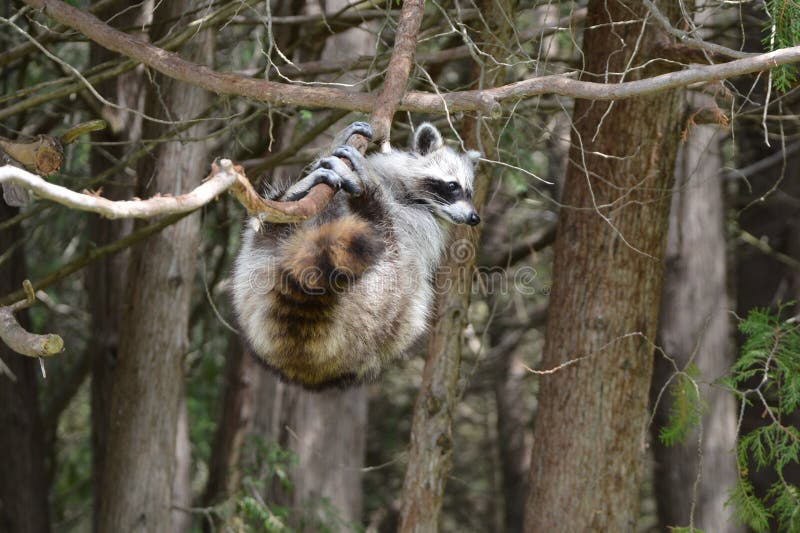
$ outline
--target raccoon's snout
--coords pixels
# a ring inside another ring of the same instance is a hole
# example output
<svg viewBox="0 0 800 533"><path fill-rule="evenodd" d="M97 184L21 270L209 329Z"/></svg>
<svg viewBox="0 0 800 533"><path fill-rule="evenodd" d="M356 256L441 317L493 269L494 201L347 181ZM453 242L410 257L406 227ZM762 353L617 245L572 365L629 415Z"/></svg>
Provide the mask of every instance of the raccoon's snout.
<svg viewBox="0 0 800 533"><path fill-rule="evenodd" d="M481 220L480 216L475 212L474 212L468 217L467 222L467 224L471 226L475 226L479 224Z"/></svg>

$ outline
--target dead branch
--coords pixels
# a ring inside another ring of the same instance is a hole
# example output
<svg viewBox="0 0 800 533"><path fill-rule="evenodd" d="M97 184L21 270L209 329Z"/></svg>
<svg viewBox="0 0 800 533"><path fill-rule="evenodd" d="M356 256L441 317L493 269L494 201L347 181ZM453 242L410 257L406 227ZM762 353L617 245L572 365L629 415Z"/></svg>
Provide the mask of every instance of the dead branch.
<svg viewBox="0 0 800 533"><path fill-rule="evenodd" d="M45 176L55 173L61 166L63 159L63 147L60 140L52 135L39 135L32 141L15 141L0 137L0 149L17 162Z"/></svg>
<svg viewBox="0 0 800 533"><path fill-rule="evenodd" d="M48 182L39 176L10 165L0 167L0 184L11 183L18 184L41 197L75 209L97 213L107 218L149 218L154 216L187 212L192 211L208 203L235 183L237 176L230 161L222 160L222 168L211 175L207 181L191 192L177 197L163 196L152 198L148 200L112 201L95 195L78 193L67 188Z"/></svg>
<svg viewBox="0 0 800 533"><path fill-rule="evenodd" d="M556 75L537 77L491 89L452 92L444 95L419 92L407 92L397 109L416 112L439 113L463 111L477 111L493 116L501 111L500 103L507 100L513 101L545 94L555 94L576 98L598 100L616 100L648 95L701 82L720 80L773 68L779 65L800 62L800 45L715 65L695 65L679 71L634 81L607 84L573 79L566 75ZM25 0L26 4L42 11L50 17L79 31L100 45L141 62L172 78L199 86L218 94L239 95L259 101L288 105L335 108L367 112L375 107L376 97L375 93L360 93L327 87L297 86L217 72L205 66L186 61L179 56L135 37L113 29L92 15L81 11L58 0Z"/></svg>
<svg viewBox="0 0 800 533"><path fill-rule="evenodd" d="M25 330L14 317L14 313L29 307L35 302L35 294L31 282L26 279L23 283L26 298L11 305L0 307L0 339L12 350L22 355L33 357L47 357L55 355L63 351L63 340L60 336L53 334L40 335L31 333Z"/></svg>
<svg viewBox="0 0 800 533"><path fill-rule="evenodd" d="M31 141L17 141L0 137L0 149L15 161L40 174L51 175L59 169L63 161L63 146L72 143L81 135L106 128L106 122L102 120L93 120L75 125L68 130L60 137L44 134L38 135Z"/></svg>

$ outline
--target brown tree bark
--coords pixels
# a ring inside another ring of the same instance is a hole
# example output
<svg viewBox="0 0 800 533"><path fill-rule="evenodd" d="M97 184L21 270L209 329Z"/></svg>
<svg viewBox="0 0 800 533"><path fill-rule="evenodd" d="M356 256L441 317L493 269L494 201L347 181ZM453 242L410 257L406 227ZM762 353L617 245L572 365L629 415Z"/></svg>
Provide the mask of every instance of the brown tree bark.
<svg viewBox="0 0 800 533"><path fill-rule="evenodd" d="M88 300L88 310L91 315L90 334L86 351L91 367L91 413L92 465L94 503L93 527L97 531L100 502L103 496L100 483L100 476L104 468L104 457L110 413L111 377L118 353L119 322L129 254L125 252L94 262L86 269L84 279ZM134 71L95 85L96 90L109 100L131 108L143 110L141 72ZM105 109L108 117L113 117L109 128L94 135L102 141L134 141L140 137L142 124L141 118L132 114ZM87 236L95 247L103 246L120 238L131 231L133 224L131 220L111 220L90 213L92 220L87 226ZM125 147L111 145L103 151L92 150L90 157L91 176L96 176L106 171L116 163L107 154L121 161L125 156ZM111 200L126 199L131 196L132 179L123 172L105 181L103 195ZM146 21L146 15L140 10L125 10L122 15L114 19L115 26L123 27L140 25ZM114 58L113 53L95 44L90 44L90 64L97 65ZM122 2L115 2L99 16L109 16L123 11Z"/></svg>
<svg viewBox="0 0 800 533"><path fill-rule="evenodd" d="M257 408L264 409L271 405L272 398L267 404L259 404L256 400L256 393L264 373L255 358L245 352L238 337L231 335L226 356L226 380L221 411L209 462L209 475L202 501L203 506L210 506L218 503L234 493L238 489L241 477L239 462L243 449L245 438L251 430Z"/></svg>
<svg viewBox="0 0 800 533"><path fill-rule="evenodd" d="M726 373L733 360L726 269L725 215L722 196L720 130L716 125L694 127L680 153L672 202L658 335L659 344L679 369L684 369L690 361L698 367L703 382L712 382ZM690 522L704 531L731 533L743 531L743 527L734 521L731 507L725 507L728 489L736 483L737 475L734 454L738 411L734 397L722 388L701 385L701 395L708 409L702 420L702 438L696 430L683 445L663 446L658 437L659 430L668 422L671 400L668 394L663 394L651 430L655 462L654 483L660 526L663 531L669 526L688 526ZM656 354L651 399L656 398L675 371L675 366L660 354Z"/></svg>
<svg viewBox="0 0 800 533"><path fill-rule="evenodd" d="M682 91L668 91L657 96L612 103L578 100L575 104L570 164L567 171L556 243L551 294L542 369L553 369L577 358L581 359L543 376L535 428L531 470L531 492L526 511L526 532L627 531L635 530L648 408L648 397L660 296L671 187L678 141ZM590 0L584 36L585 65L584 79L609 76L609 83L618 81L622 71L628 80L652 73L653 66L631 71L655 55L653 49L662 34L659 27L639 23L613 24L620 21L644 20L646 11L640 2L616 0ZM660 1L658 5L668 17L675 17L678 3Z"/></svg>
<svg viewBox="0 0 800 533"><path fill-rule="evenodd" d="M457 388L462 352L462 333L467 324L467 315L470 299L472 277L482 228L457 227L453 228L450 250L436 277L436 287L454 287L438 296L436 315L428 341L426 360L421 387L415 404L408 463L404 480L399 532L428 532L437 530L446 480L451 466L453 449L452 430L452 415L457 403ZM503 43L509 40L513 29L509 23L515 4L514 0L488 1L481 4L488 24L480 28L479 34L488 54L500 56ZM464 136L468 148L482 150L487 158L496 159L493 124L480 117L465 120ZM473 203L482 212L495 168L479 167L475 177ZM481 77L481 87L490 88L502 82L505 72L499 65L474 65L475 78Z"/></svg>
<svg viewBox="0 0 800 533"><path fill-rule="evenodd" d="M48 495L49 490L44 464L41 422L37 392L37 375L40 371L38 360L12 352L4 343L0 342L0 358L16 376L15 382L6 375L0 375L0 531L19 533L46 533L50 531ZM0 261L0 292L6 294L20 287L25 276L25 261L23 248L17 247L5 261ZM18 244L23 237L20 224L0 231L0 250L5 251ZM0 223L17 214L18 210L5 204L0 194ZM22 326L28 328L27 311L22 311L15 315Z"/></svg>
<svg viewBox="0 0 800 533"><path fill-rule="evenodd" d="M271 501L293 508L290 522L296 525L302 520L305 524L305 531L315 531L319 524L333 524L332 510L343 523L358 524L361 520L362 495L361 486L367 415L367 407L365 387L317 392L309 392L299 387L274 380L266 380L260 387L256 402L260 409L254 422L254 432L268 442L277 443L281 448L291 450L296 457L297 464L289 473L291 488L287 491L278 481L266 488Z"/></svg>
<svg viewBox="0 0 800 533"><path fill-rule="evenodd" d="M183 386L183 358L188 348L188 317L200 224L200 213L194 213L132 250L120 332L119 356L113 371L111 393L111 419L109 424L104 468L101 479L103 497L97 522L99 531L170 531L174 476L176 472L176 437ZM177 195L197 187L207 172L209 163L207 149L203 142L161 144L138 168L139 196L146 197L156 193ZM208 106L209 96L205 91L156 76L147 100L146 111L148 115L174 121L194 118ZM159 3L154 19L153 39L164 35L194 3L185 1ZM204 31L194 39L188 54L210 65L213 57L213 32ZM169 125L146 122L143 137L158 138ZM202 123L188 130L187 137L202 137L206 128Z"/></svg>

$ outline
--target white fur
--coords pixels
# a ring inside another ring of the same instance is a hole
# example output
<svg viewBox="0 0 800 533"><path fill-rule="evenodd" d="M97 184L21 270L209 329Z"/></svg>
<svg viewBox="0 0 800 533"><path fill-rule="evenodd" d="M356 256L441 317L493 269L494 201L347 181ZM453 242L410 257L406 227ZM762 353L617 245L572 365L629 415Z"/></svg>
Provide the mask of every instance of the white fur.
<svg viewBox="0 0 800 533"><path fill-rule="evenodd" d="M474 156L458 153L440 144L425 154L393 150L371 155L366 161L369 185L378 189L378 201L383 202L394 237L377 263L368 268L338 301L332 326L324 331L322 337L313 341L314 356L318 361L338 364L343 372L355 372L360 379L372 379L378 375L386 362L401 355L424 331L431 318L434 290L431 282L442 258L449 232L441 217L453 219L453 214L438 210L450 210L463 219L473 208L470 202L463 201L439 208L407 202L422 179L456 180L465 190L472 191ZM284 361L269 349L277 333L268 319L270 307L275 304L270 292L278 281L277 265L281 257L283 240L279 239L267 245L258 239L253 227L246 224L241 251L236 259L233 274L233 304L245 337L260 356L280 370ZM399 318L403 319L395 329L395 336L382 344L378 342ZM339 193L329 209L346 210L343 193ZM306 226L320 224L315 218L302 224ZM275 231L275 227L267 226L260 231Z"/></svg>

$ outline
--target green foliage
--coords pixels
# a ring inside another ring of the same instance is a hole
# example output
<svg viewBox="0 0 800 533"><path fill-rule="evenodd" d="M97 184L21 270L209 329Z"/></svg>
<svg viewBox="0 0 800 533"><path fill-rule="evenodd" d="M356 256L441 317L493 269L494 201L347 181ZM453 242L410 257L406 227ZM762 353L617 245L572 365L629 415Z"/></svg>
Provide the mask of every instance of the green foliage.
<svg viewBox="0 0 800 533"><path fill-rule="evenodd" d="M785 305L775 313L762 309L753 309L738 327L746 337L740 356L724 382L739 394L742 401L756 404L763 408L767 424L740 435L736 455L740 479L730 492L728 503L735 507L737 518L757 532L770 531L770 520L774 520L782 531L800 532L800 494L797 487L787 482L783 474L787 465L800 462L800 430L782 422L783 418L797 409L800 404L800 327L792 321L782 321L780 317ZM758 470L771 469L778 478L763 497L757 495L748 477L751 464Z"/></svg>
<svg viewBox="0 0 800 533"><path fill-rule="evenodd" d="M699 369L690 363L684 372L678 373L673 381L670 392L672 400L669 412L668 424L660 430L659 438L664 445L672 446L678 443L683 444L694 428L700 424L705 407L700 396L696 381L700 374Z"/></svg>
<svg viewBox="0 0 800 533"><path fill-rule="evenodd" d="M700 529L692 527L667 526L670 533L704 533L704 531Z"/></svg>
<svg viewBox="0 0 800 533"><path fill-rule="evenodd" d="M771 51L795 46L800 40L800 4L795 0L768 0L766 4L770 19L766 28L767 35L763 39L764 45ZM781 92L787 92L797 80L798 68L794 65L782 65L772 69L772 78L774 87Z"/></svg>
<svg viewBox="0 0 800 533"><path fill-rule="evenodd" d="M289 495L293 489L289 473L298 463L298 457L291 451L257 437L250 437L243 450L241 489L226 501L205 510L208 517L213 516L225 527L224 531L234 531L240 533L293 533L307 531L330 533L361 530L360 526L349 523L342 517L339 510L325 498L308 499L296 507L288 507L277 503L269 496L278 488Z"/></svg>
<svg viewBox="0 0 800 533"><path fill-rule="evenodd" d="M755 495L753 485L745 478L740 476L740 479L730 492L729 498L727 504L734 506L736 518L741 522L745 523L755 531L767 531L769 526L770 513L760 499Z"/></svg>

